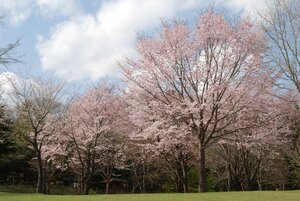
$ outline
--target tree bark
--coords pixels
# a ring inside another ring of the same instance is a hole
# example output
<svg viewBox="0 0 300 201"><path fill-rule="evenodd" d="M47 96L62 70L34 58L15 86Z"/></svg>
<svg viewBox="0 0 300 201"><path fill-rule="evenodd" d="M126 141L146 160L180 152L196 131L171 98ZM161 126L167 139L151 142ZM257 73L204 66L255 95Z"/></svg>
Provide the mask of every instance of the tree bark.
<svg viewBox="0 0 300 201"><path fill-rule="evenodd" d="M84 185L82 194L84 195L88 195L89 194L90 186L90 180L88 179L84 181Z"/></svg>
<svg viewBox="0 0 300 201"><path fill-rule="evenodd" d="M105 193L108 194L109 193L109 189L111 180L109 177L106 181L106 188Z"/></svg>
<svg viewBox="0 0 300 201"><path fill-rule="evenodd" d="M46 174L43 163L41 156L41 154L38 150L37 153L37 159L38 165L37 163L38 175L38 180L36 192L39 193L41 193L46 194L47 192L46 178Z"/></svg>
<svg viewBox="0 0 300 201"><path fill-rule="evenodd" d="M89 193L90 188L91 184L90 186L91 178L89 177L87 178L80 176L79 182L78 189L77 193L80 195L88 195Z"/></svg>
<svg viewBox="0 0 300 201"><path fill-rule="evenodd" d="M184 160L183 158L181 161L182 177L183 192L186 193L189 191L188 188L188 178L187 173L188 175L188 169L187 165Z"/></svg>
<svg viewBox="0 0 300 201"><path fill-rule="evenodd" d="M250 178L246 178L245 186L245 190L247 191L251 191L252 189L252 180Z"/></svg>
<svg viewBox="0 0 300 201"><path fill-rule="evenodd" d="M207 183L207 178L206 165L205 148L202 143L200 143L199 158L199 170L198 168L199 179L198 192L206 192L207 190L206 181Z"/></svg>
<svg viewBox="0 0 300 201"><path fill-rule="evenodd" d="M142 191L143 189L142 193L145 193L146 191L146 180L145 182L146 170L145 165L144 163L142 167L143 169L142 184Z"/></svg>

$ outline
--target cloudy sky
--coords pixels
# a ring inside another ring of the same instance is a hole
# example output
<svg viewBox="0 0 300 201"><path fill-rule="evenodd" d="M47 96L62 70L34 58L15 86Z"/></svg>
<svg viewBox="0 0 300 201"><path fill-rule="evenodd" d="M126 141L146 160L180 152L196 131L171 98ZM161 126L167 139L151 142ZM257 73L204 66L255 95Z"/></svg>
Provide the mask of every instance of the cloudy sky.
<svg viewBox="0 0 300 201"><path fill-rule="evenodd" d="M207 5L211 1L199 0L0 0L0 12L6 16L2 21L0 31L0 48L20 38L21 46L18 51L24 54L24 59L27 65L35 68L35 71L52 73L64 79L71 80L96 80L99 78L108 76L111 77L118 76L118 69L117 62L120 62L126 56L131 57L135 56L134 46L137 32L151 33L160 25L160 19L166 19L174 17L180 17L189 21L193 21L199 10ZM263 0L214 0L215 4L221 4L229 10L235 12L243 11L247 13L251 12L254 6L261 7Z"/></svg>

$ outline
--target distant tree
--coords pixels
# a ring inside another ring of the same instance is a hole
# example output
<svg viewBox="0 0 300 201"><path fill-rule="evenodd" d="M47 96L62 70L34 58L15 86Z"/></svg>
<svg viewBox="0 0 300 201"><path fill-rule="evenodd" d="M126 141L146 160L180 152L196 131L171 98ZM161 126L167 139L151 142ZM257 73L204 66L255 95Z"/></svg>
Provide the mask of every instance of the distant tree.
<svg viewBox="0 0 300 201"><path fill-rule="evenodd" d="M227 179L226 186L228 190L254 190L257 186L261 189L262 182L259 181L260 172L264 168L268 168L267 164L278 154L282 148L287 146L293 133L291 128L294 124L294 120L290 118L290 112L292 109L285 105L285 101L280 98L276 98L271 94L263 96L265 101L262 100L258 101L254 108L245 113L242 113L236 118L245 119L247 116L254 126L237 132L233 135L223 137L213 146L212 150L213 154L210 154L211 160L218 161L218 165L211 164L211 168L218 171L219 166L226 170L225 177ZM245 115L246 117L241 117Z"/></svg>
<svg viewBox="0 0 300 201"><path fill-rule="evenodd" d="M119 131L118 122L120 119L118 115L122 109L115 87L106 85L102 85L89 90L83 95L79 97L73 102L65 113L62 130L51 138L47 146L47 158L60 168L67 166L71 167L77 175L79 184L78 191L79 194L88 194L91 186L91 178L97 173L101 174L106 183L106 193L108 193L112 177L115 169L122 168L124 164L124 157L123 152L125 139Z"/></svg>
<svg viewBox="0 0 300 201"><path fill-rule="evenodd" d="M2 173L0 177L1 178L2 178L9 175L3 175L8 173L6 169L13 160L15 160L15 155L17 150L17 146L15 141L13 138L11 129L12 125L12 121L9 119L5 113L5 106L1 104L0 109L0 120L1 118L0 125L0 172Z"/></svg>
<svg viewBox="0 0 300 201"><path fill-rule="evenodd" d="M37 193L48 193L46 169L46 163L44 155L45 144L50 136L57 132L60 128L58 122L61 121L63 110L62 104L65 99L64 87L65 85L53 80L40 78L38 79L32 78L28 79L10 80L13 88L13 94L11 98L14 102L16 111L15 131L22 141L26 143L33 150L34 150L37 163L38 176Z"/></svg>
<svg viewBox="0 0 300 201"><path fill-rule="evenodd" d="M4 184L16 184L27 179L26 174L31 172L30 167L29 161L32 157L32 153L29 148L16 137L14 133L14 127L13 129L14 120L13 116L7 110L6 106L2 104L1 108L0 113L1 122L0 120L0 180Z"/></svg>
<svg viewBox="0 0 300 201"><path fill-rule="evenodd" d="M300 1L298 0L289 1L289 0L271 0L266 2L267 7L263 10L259 11L260 20L262 29L266 35L268 40L268 55L271 62L275 68L277 68L281 75L282 80L278 83L280 88L291 90L295 90L300 94L300 57L299 53L300 43Z"/></svg>
<svg viewBox="0 0 300 201"><path fill-rule="evenodd" d="M278 70L280 76L277 83L278 88L281 91L275 95L283 97L282 98L287 101L283 104L289 105L290 117L294 119L294 124L292 128L294 132L292 145L294 150L293 154L298 161L300 157L300 136L299 117L300 73L300 56L299 52L300 46L300 0L295 0L291 1L285 0L271 0L266 2L266 8L259 11L262 29L267 37L268 41L268 58L273 67Z"/></svg>
<svg viewBox="0 0 300 201"><path fill-rule="evenodd" d="M20 44L19 40L16 41L16 42L8 44L6 47L0 47L0 66L6 66L10 64L19 63L21 62L21 56L17 56L15 51ZM2 96L3 90L1 84L0 87L0 96ZM0 23L3 19L4 17L2 14L0 17ZM1 98L1 102L3 102L2 97ZM0 140L1 142L1 138L0 136ZM0 109L3 110L3 108ZM2 104L1 107L3 106Z"/></svg>

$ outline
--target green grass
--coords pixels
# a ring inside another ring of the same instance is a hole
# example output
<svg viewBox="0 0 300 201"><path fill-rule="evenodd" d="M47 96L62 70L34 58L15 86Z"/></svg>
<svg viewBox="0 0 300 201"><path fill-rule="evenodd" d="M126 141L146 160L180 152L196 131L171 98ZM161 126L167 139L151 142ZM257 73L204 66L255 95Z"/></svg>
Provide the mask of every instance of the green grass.
<svg viewBox="0 0 300 201"><path fill-rule="evenodd" d="M259 192L227 192L205 193L197 194L199 193L181 194L172 193L158 194L129 194L107 195L90 195L86 196L66 195L51 195L29 194L4 193L0 193L0 201L300 201L300 191L263 191Z"/></svg>

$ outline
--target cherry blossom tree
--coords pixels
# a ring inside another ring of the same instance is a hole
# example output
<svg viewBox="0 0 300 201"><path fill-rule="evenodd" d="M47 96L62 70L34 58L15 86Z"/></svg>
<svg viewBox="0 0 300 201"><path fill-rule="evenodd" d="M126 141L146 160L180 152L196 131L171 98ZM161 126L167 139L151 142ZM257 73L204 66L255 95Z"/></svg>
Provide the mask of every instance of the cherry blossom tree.
<svg viewBox="0 0 300 201"><path fill-rule="evenodd" d="M159 107L157 110L145 111L138 107L131 106L132 110L131 111L130 119L133 121L139 123L134 119L136 118L135 114L138 114L143 118L138 120L142 121L138 124L140 129L136 132L133 132L131 136L135 143L139 145L143 152L148 153L154 157L158 157L165 161L167 167L171 170L173 177L175 183L178 191L188 192L188 180L187 178L188 172L193 163L193 159L195 159L196 152L195 154L196 143L197 139L190 133L187 125L179 121L175 122L170 122L169 115L171 114L167 114L165 109L161 111ZM152 117L155 116L156 118L154 124ZM151 112L151 118L149 118L149 112Z"/></svg>
<svg viewBox="0 0 300 201"><path fill-rule="evenodd" d="M67 111L64 118L62 131L52 138L47 147L47 155L48 161L52 161L59 168L63 168L67 166L71 167L77 175L79 184L78 191L79 194L88 194L90 187L92 177L99 171L105 180L106 184L106 193L108 193L110 184L114 169L123 167L124 163L124 159L123 150L125 147L124 141L118 127L119 123L119 115L122 110L122 105L119 100L114 86L109 86L105 84L89 90L84 94L76 99L70 106Z"/></svg>
<svg viewBox="0 0 300 201"><path fill-rule="evenodd" d="M225 169L226 171L225 175L221 176L221 180L226 178L227 182L225 183L228 190L252 190L257 183L261 187L261 182L259 181L260 173L263 166L265 169L274 156L278 154L279 150L286 146L289 142L292 134L293 118L290 118L290 109L285 105L286 101L269 94L264 96L264 100L259 101L254 107L245 113L241 113L238 117L240 120L245 118L244 116L251 121L253 126L239 131L232 135L222 137L211 150L212 154L210 154L211 160L212 160L210 166L216 173L219 170Z"/></svg>
<svg viewBox="0 0 300 201"><path fill-rule="evenodd" d="M169 136L170 132L164 132L161 128L166 121L170 129L185 131L181 135L190 134L197 138L199 175L199 191L206 191L206 150L209 145L224 136L243 130L252 126L251 122L246 117L242 122L237 116L241 113L248 111L256 105L259 97L264 96L264 91L271 85L270 72L264 66L263 58L265 50L265 40L262 33L246 19L242 19L234 24L229 23L222 14L218 14L213 11L209 11L199 16L197 24L191 27L180 21L170 23L164 22L161 31L157 37L140 37L137 44L138 60L129 60L121 65L125 80L128 84L128 92L131 96L130 101L140 112L133 112L135 124L143 128L151 129L151 133L156 133L159 138L163 135ZM153 111L160 111L163 115L158 114Z"/></svg>

